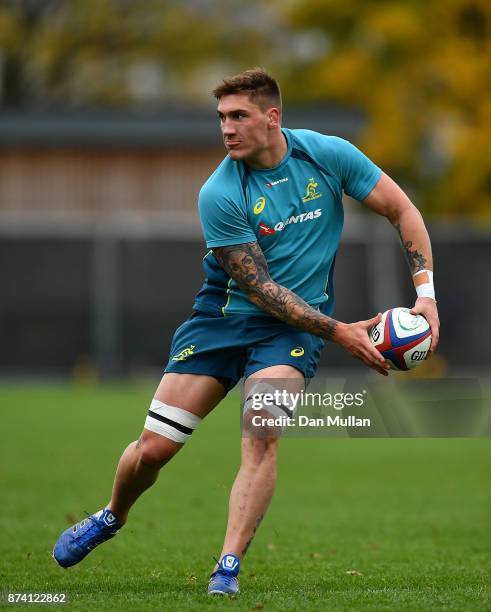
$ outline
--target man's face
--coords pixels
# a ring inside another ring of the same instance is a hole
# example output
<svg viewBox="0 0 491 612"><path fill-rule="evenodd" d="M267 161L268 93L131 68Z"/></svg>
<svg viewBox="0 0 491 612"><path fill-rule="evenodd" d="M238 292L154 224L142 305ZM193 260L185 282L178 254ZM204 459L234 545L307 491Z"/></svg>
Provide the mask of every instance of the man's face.
<svg viewBox="0 0 491 612"><path fill-rule="evenodd" d="M252 159L266 149L269 143L271 120L271 109L264 112L244 94L231 94L222 97L219 101L217 111L220 121L223 140L231 159L236 160Z"/></svg>

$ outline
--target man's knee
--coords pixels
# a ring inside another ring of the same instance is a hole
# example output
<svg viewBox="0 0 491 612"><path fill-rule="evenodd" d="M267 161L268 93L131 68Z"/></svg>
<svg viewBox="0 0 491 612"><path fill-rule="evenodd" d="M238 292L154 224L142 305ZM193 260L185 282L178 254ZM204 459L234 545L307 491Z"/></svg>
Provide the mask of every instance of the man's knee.
<svg viewBox="0 0 491 612"><path fill-rule="evenodd" d="M276 462L277 451L279 443L279 438L268 438L264 439L248 438L243 438L242 443L242 464L243 464L253 467L257 467L266 462L272 464Z"/></svg>
<svg viewBox="0 0 491 612"><path fill-rule="evenodd" d="M137 444L137 448L139 452L139 461L145 465L159 468L166 464L180 449L183 445L158 435L154 434L145 430Z"/></svg>

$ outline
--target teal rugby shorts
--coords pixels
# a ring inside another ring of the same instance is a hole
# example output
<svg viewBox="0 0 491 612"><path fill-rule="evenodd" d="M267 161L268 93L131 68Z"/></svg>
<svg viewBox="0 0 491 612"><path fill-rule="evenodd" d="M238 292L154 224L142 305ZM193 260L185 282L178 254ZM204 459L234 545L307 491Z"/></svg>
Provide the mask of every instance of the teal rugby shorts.
<svg viewBox="0 0 491 612"><path fill-rule="evenodd" d="M324 340L309 333L297 329L271 316L245 315L214 316L196 310L175 332L171 346L170 357L164 372L201 374L213 376L223 382L228 392L243 377L247 377L259 370L274 365L290 365L301 371L306 378L312 378L316 372Z"/></svg>

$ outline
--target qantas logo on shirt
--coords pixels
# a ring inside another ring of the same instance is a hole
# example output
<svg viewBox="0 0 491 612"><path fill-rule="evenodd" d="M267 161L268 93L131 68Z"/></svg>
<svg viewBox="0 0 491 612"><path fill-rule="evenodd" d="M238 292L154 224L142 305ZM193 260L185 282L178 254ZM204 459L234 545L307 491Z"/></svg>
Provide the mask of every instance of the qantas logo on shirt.
<svg viewBox="0 0 491 612"><path fill-rule="evenodd" d="M275 186L282 183L288 182L289 178L287 177L285 177L278 180L267 183L266 182L266 187L271 188L274 186Z"/></svg>
<svg viewBox="0 0 491 612"><path fill-rule="evenodd" d="M313 220L320 217L322 214L322 209L316 209L316 210L301 214L292 216L286 219L275 224L274 229L268 226L261 222L259 225L261 234L263 236L274 234L283 230L287 226L291 224L304 223L302 222Z"/></svg>
<svg viewBox="0 0 491 612"><path fill-rule="evenodd" d="M273 229L261 222L259 225L262 237L263 236L264 236L277 233Z"/></svg>

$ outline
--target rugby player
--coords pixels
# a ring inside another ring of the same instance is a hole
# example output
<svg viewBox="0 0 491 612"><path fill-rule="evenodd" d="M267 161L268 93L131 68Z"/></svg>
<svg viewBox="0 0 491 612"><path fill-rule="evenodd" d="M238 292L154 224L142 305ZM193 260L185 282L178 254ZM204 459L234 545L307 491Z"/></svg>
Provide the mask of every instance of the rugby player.
<svg viewBox="0 0 491 612"><path fill-rule="evenodd" d="M127 521L128 513L139 496L155 482L160 470L182 447L200 422L242 377L251 388L255 380L282 379L303 385L304 379L313 378L325 340L339 344L354 357L384 376L390 367L372 345L367 331L380 321L380 313L371 319L350 324L332 319L334 263L343 225L343 192L351 196L387 219L399 233L413 278L417 296L412 312L425 315L432 329L432 353L438 344L439 324L432 279L432 258L430 240L420 213L394 181L348 141L308 130L292 130L281 127L282 105L279 84L262 69L253 69L223 80L213 91L227 156L204 184L199 194L199 212L209 253L204 257L205 283L196 297L192 316L175 331L167 367L153 398L140 438L125 449L117 468L111 499L103 509L63 532L52 551L56 562L64 568L75 565L99 544L113 537ZM238 575L241 562L265 514L275 486L278 434L264 437L242 437L241 465L231 491L228 521L223 547L207 588L210 594L236 595L239 591Z"/></svg>

